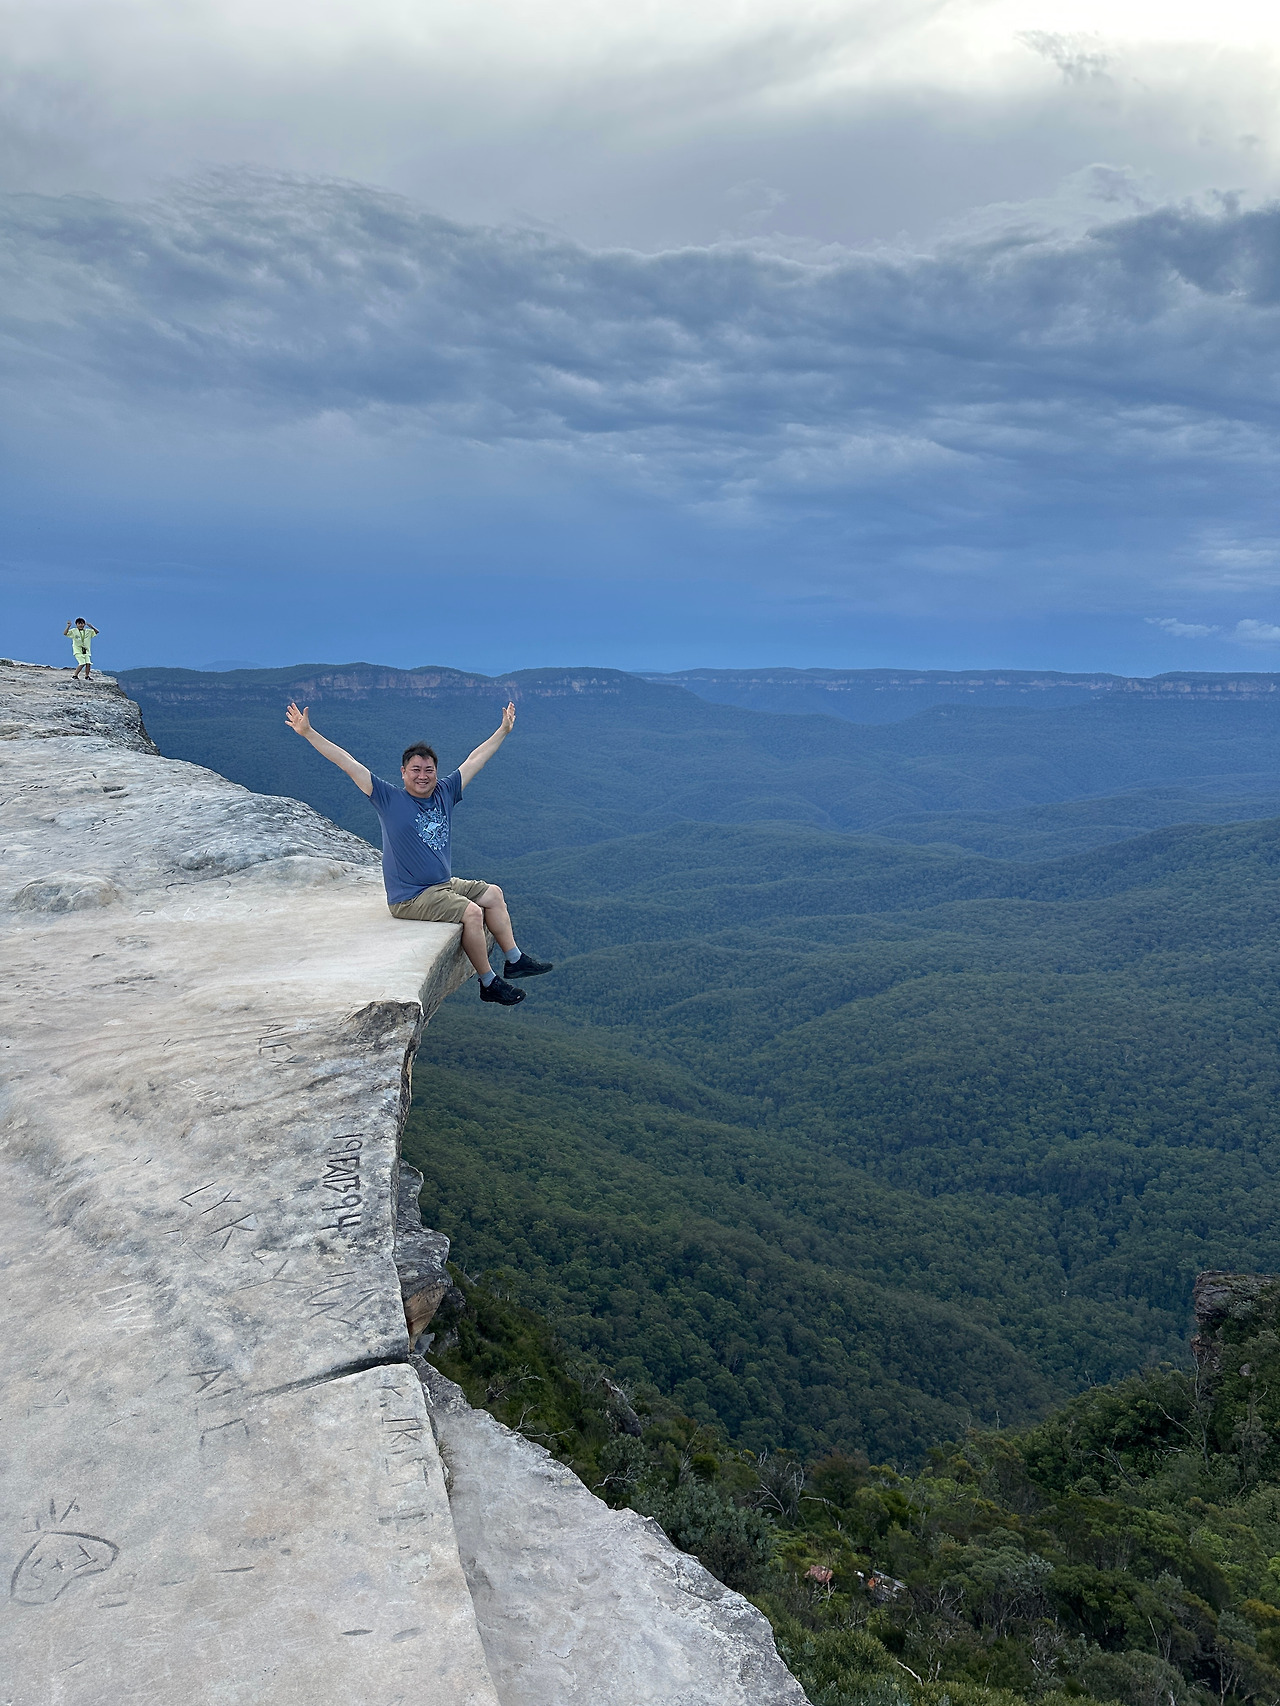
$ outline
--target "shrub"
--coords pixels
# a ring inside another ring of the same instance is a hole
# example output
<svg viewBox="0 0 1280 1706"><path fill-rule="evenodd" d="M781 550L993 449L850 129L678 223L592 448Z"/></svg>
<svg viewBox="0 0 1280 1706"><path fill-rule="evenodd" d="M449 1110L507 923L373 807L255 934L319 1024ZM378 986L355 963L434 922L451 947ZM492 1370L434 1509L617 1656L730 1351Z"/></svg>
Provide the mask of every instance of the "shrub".
<svg viewBox="0 0 1280 1706"><path fill-rule="evenodd" d="M745 1592L759 1585L773 1549L773 1525L762 1513L740 1507L710 1485L692 1481L672 1489L645 1489L632 1500L636 1509L655 1518L676 1546L696 1556L706 1569L729 1586Z"/></svg>

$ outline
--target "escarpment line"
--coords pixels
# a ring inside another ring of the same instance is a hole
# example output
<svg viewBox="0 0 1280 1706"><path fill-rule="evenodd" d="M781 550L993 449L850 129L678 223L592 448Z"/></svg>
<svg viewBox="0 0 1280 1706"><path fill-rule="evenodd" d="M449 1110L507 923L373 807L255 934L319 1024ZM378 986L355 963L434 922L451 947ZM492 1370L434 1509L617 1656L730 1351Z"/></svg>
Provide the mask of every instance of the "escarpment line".
<svg viewBox="0 0 1280 1706"><path fill-rule="evenodd" d="M107 678L72 685L69 672L0 664L0 919L9 974L0 990L0 1070L4 1073L0 1200L8 1331L0 1341L5 1457L0 1483L0 1670L6 1699L97 1706L104 1700L281 1706L426 1697L448 1706L495 1706L421 1383L412 1366L396 1249L398 1150L413 1051L429 1012L466 974L451 927L401 925L386 913L374 851L297 802L255 795L200 767L163 760L148 743L135 708ZM411 1273L429 1291L429 1263Z"/></svg>

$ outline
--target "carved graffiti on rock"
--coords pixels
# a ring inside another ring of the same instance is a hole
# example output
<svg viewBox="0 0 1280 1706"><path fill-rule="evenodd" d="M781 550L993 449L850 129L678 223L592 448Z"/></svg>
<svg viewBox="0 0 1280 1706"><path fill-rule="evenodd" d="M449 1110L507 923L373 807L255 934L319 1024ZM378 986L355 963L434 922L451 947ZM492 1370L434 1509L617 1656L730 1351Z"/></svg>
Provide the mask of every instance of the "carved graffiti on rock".
<svg viewBox="0 0 1280 1706"><path fill-rule="evenodd" d="M54 1603L67 1588L77 1581L105 1572L115 1563L119 1549L114 1543L102 1537L75 1531L55 1530L41 1534L16 1565L11 1578L10 1597L17 1602L30 1605L46 1605Z"/></svg>
<svg viewBox="0 0 1280 1706"><path fill-rule="evenodd" d="M348 1234L359 1228L363 1203L360 1172L362 1140L354 1136L345 1136L335 1139L330 1153L325 1156L325 1171L321 1183L322 1189L330 1194L325 1209L333 1218L323 1223L321 1229Z"/></svg>
<svg viewBox="0 0 1280 1706"><path fill-rule="evenodd" d="M337 1275L306 1298L307 1306L314 1315L328 1315L330 1319L354 1327L365 1325L384 1301L385 1293L378 1283L371 1282L368 1276L357 1271Z"/></svg>
<svg viewBox="0 0 1280 1706"><path fill-rule="evenodd" d="M225 1250L237 1232L246 1233L255 1231L259 1224L253 1211L236 1212L243 1204L235 1190L211 1181L184 1194L178 1199L198 1216L211 1218L202 1222L206 1235L220 1240L220 1249Z"/></svg>

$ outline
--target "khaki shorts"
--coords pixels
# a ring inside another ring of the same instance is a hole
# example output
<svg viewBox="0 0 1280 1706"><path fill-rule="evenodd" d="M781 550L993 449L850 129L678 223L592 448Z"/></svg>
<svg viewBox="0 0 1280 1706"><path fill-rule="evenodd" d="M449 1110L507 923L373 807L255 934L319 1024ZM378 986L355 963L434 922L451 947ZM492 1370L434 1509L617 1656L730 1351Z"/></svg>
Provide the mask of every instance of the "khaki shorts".
<svg viewBox="0 0 1280 1706"><path fill-rule="evenodd" d="M389 909L393 916L399 919L457 924L463 921L467 904L472 901L478 901L491 885L487 881L467 880L454 877L446 883L428 887L408 901L389 905Z"/></svg>

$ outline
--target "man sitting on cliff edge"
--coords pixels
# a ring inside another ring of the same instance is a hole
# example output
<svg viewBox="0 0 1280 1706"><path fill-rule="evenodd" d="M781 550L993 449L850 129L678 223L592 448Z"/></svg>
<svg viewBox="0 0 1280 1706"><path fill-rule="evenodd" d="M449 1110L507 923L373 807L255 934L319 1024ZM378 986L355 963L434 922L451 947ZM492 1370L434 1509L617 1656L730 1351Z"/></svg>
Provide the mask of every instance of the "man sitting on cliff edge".
<svg viewBox="0 0 1280 1706"><path fill-rule="evenodd" d="M506 705L499 728L467 757L457 771L439 780L436 751L421 741L408 747L402 756L402 788L397 789L312 728L307 708L289 704L286 723L316 750L344 771L371 801L382 826L383 872L389 910L398 919L461 924L463 949L479 975L481 1000L515 1006L526 994L509 980L538 976L554 968L532 957L517 947L501 887L484 881L459 879L451 875L451 813L466 786L497 751L515 724L515 704ZM497 977L489 966L486 928L505 952L504 977Z"/></svg>

